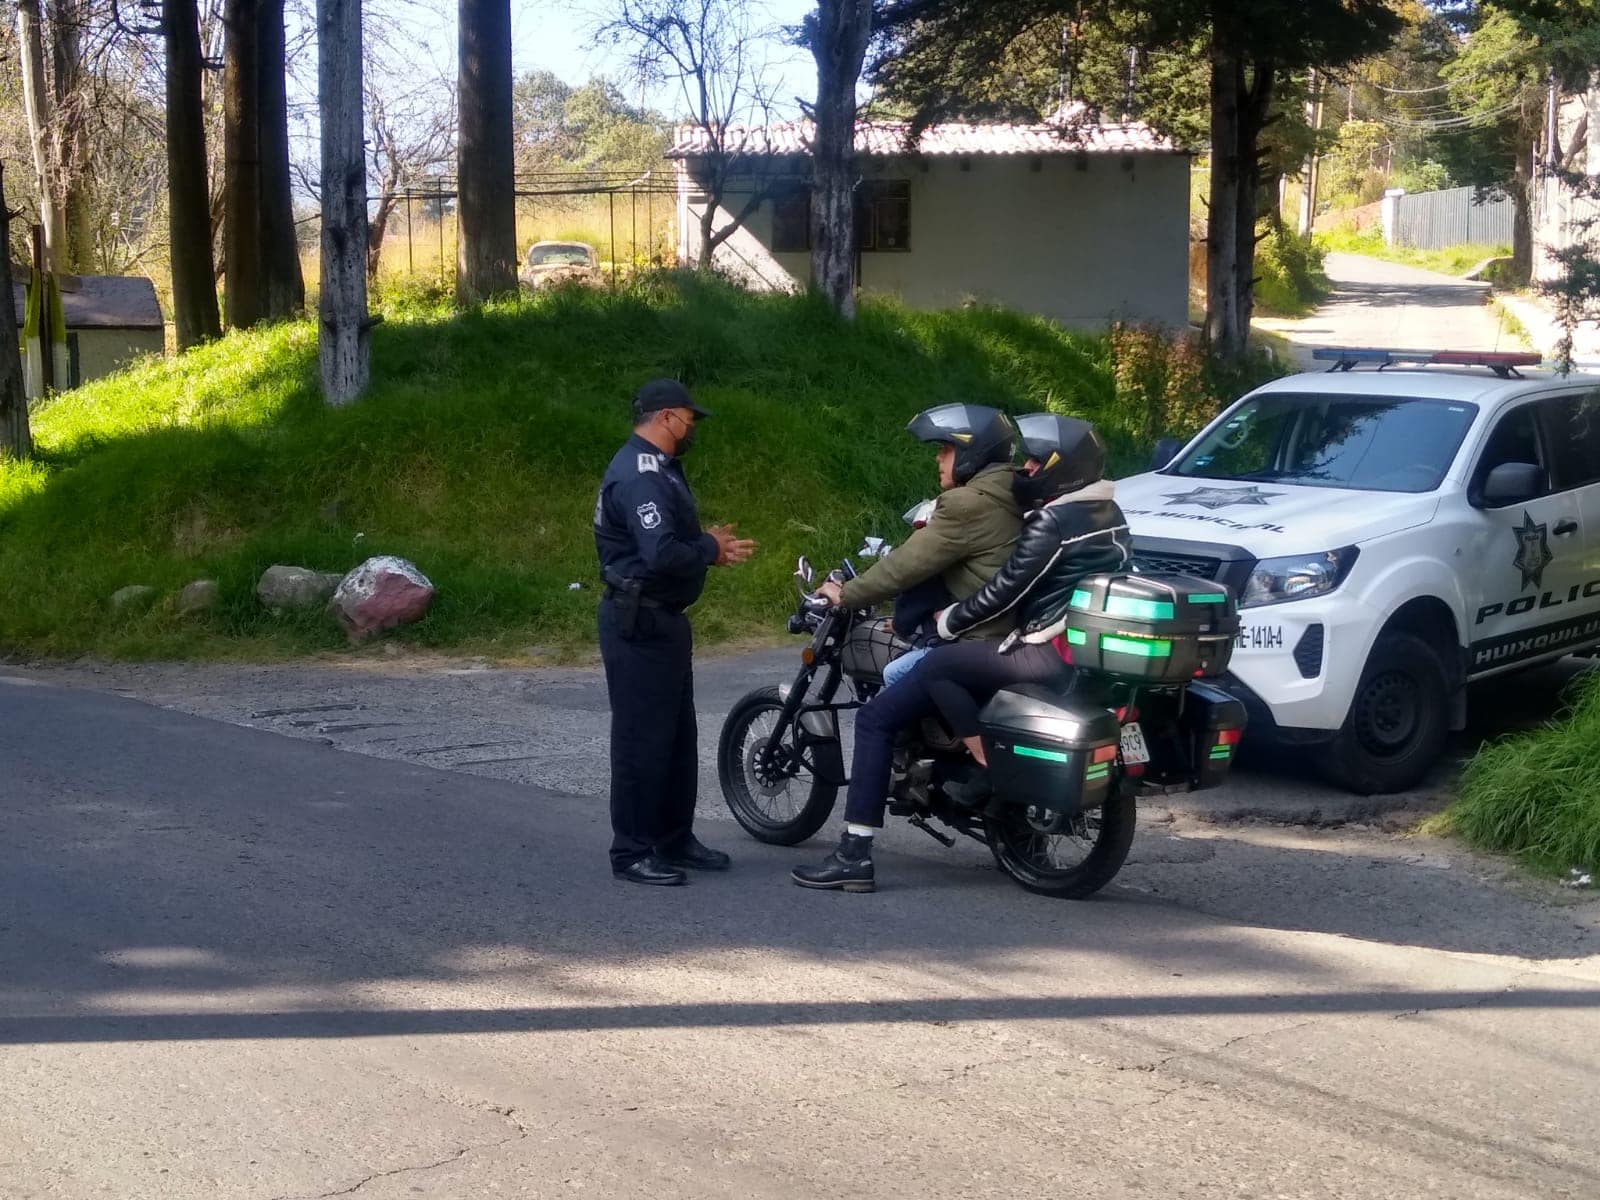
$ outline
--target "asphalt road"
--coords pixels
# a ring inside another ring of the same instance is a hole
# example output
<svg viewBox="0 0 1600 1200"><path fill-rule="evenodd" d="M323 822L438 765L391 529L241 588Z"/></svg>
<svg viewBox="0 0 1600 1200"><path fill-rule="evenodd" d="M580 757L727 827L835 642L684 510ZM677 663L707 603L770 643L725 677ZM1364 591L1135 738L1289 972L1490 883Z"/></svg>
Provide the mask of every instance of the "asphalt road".
<svg viewBox="0 0 1600 1200"><path fill-rule="evenodd" d="M1521 340L1508 332L1496 312L1488 306L1489 285L1358 255L1334 253L1327 255L1325 271L1333 288L1328 298L1314 313L1305 319L1257 318L1255 325L1286 336L1302 369L1322 369L1310 359L1311 350L1320 346L1372 346L1413 349L1512 350L1525 348Z"/></svg>
<svg viewBox="0 0 1600 1200"><path fill-rule="evenodd" d="M1248 829L1157 833L1101 900L1069 905L1026 896L972 854L896 837L880 856L888 889L870 898L803 892L783 878L794 853L718 838L738 855L735 870L667 893L614 883L604 871L605 817L596 799L338 750L87 691L4 677L0 702L0 1197L15 1198L654 1196L1592 1196L1600 1186L1600 1122L1593 1105L1600 1054L1600 932L1593 903L1561 908L1546 888L1515 889L1437 844L1331 832Z"/></svg>

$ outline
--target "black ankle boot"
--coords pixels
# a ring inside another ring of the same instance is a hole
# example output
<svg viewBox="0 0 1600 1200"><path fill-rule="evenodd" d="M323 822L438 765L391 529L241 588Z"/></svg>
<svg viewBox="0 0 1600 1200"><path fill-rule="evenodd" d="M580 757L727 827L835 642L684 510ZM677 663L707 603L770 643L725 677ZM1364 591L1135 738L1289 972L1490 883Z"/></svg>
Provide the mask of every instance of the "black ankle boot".
<svg viewBox="0 0 1600 1200"><path fill-rule="evenodd" d="M951 767L943 782L943 789L946 795L957 804L969 809L980 809L994 794L988 770L975 762L968 762Z"/></svg>
<svg viewBox="0 0 1600 1200"><path fill-rule="evenodd" d="M875 888L871 837L853 835L847 832L842 835L837 849L816 867L796 867L791 874L794 882L803 887L822 889L838 889L850 892L873 892Z"/></svg>

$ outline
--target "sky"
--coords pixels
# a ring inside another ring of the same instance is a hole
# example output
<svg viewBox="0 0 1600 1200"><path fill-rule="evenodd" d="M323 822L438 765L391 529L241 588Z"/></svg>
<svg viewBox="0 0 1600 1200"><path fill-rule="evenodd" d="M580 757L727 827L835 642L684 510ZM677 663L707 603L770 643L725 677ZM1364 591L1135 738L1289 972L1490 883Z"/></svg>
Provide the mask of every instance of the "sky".
<svg viewBox="0 0 1600 1200"><path fill-rule="evenodd" d="M596 75L606 75L620 82L630 97L637 97L637 85L629 86L627 57L611 46L598 44L592 34L608 13L607 0L512 0L513 64L516 75L546 68L572 84L581 84ZM425 0L405 6L404 16L389 8L382 10L416 55L416 65L453 79L456 38L455 5L447 0ZM796 96L812 97L815 87L815 65L806 51L774 38L769 48L769 59L778 82L777 97L782 115L797 115ZM797 24L814 6L814 0L768 0L759 6L767 16L759 23L777 26ZM647 89L646 99L651 106L671 117L682 116L683 100L676 86Z"/></svg>

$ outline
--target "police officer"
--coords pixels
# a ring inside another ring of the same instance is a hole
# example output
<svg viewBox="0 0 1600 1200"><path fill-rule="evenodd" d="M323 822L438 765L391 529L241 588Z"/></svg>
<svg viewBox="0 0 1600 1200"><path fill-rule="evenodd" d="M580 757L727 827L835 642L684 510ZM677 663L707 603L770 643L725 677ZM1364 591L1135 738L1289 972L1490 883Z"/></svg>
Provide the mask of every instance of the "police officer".
<svg viewBox="0 0 1600 1200"><path fill-rule="evenodd" d="M701 531L697 508L679 461L694 442L696 421L709 415L676 380L660 379L644 384L633 400L634 433L611 461L601 485L594 516L595 537L605 589L598 613L599 639L611 708L611 813L614 835L610 855L616 877L642 884L675 885L686 882L685 869L726 870L729 856L701 845L692 832L698 780L697 732L693 693L691 628L684 611L700 597L709 567L741 563L755 550L755 542L736 537L732 524Z"/></svg>

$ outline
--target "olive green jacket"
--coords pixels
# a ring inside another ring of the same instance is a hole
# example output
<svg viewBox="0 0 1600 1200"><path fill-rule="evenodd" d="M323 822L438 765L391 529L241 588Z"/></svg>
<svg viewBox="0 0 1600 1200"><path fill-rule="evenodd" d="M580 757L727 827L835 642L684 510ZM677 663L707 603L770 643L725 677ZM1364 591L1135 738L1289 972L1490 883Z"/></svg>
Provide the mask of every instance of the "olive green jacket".
<svg viewBox="0 0 1600 1200"><path fill-rule="evenodd" d="M888 555L858 577L843 584L843 602L847 608L863 608L883 603L909 588L938 575L957 602L982 588L1007 560L1020 531L1023 514L1012 492L1013 470L1009 465L992 465L981 470L967 484L944 491L936 501L931 519ZM993 639L1005 636L1014 626L1014 614L1007 613L962 633L968 639Z"/></svg>

